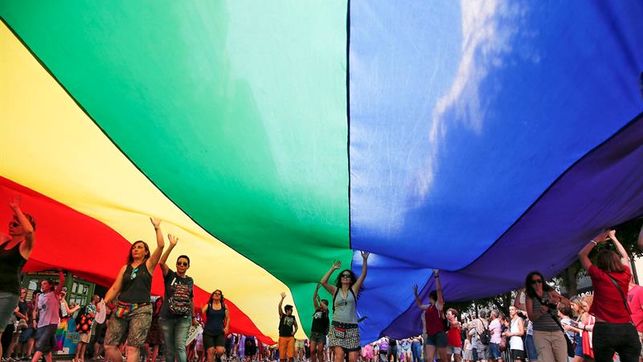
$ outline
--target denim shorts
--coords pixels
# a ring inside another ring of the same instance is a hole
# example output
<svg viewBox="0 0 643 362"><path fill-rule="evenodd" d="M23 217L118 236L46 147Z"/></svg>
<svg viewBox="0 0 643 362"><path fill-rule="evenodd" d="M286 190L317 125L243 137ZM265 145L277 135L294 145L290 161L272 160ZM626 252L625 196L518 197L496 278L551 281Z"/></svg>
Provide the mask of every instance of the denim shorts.
<svg viewBox="0 0 643 362"><path fill-rule="evenodd" d="M447 336L445 332L439 332L431 336L427 336L425 341L425 345L427 345L434 346L438 348L442 348L447 346Z"/></svg>
<svg viewBox="0 0 643 362"><path fill-rule="evenodd" d="M36 330L32 327L26 328L28 329L23 330L19 338L19 343L26 343L29 339L34 337L35 331Z"/></svg>
<svg viewBox="0 0 643 362"><path fill-rule="evenodd" d="M6 292L0 292L0 329L2 329L9 324L11 319L14 315L14 311L18 304L19 298L18 294Z"/></svg>
<svg viewBox="0 0 643 362"><path fill-rule="evenodd" d="M496 343L490 343L489 346L489 355L491 359L495 360L500 359L502 354L501 353L500 349L500 345Z"/></svg>
<svg viewBox="0 0 643 362"><path fill-rule="evenodd" d="M36 330L36 335L35 350L42 352L45 354L52 351L56 344L55 334L57 329L57 324L52 324L40 327Z"/></svg>
<svg viewBox="0 0 643 362"><path fill-rule="evenodd" d="M325 344L326 342L326 334L319 332L311 332L310 339L311 342L317 342L315 343Z"/></svg>

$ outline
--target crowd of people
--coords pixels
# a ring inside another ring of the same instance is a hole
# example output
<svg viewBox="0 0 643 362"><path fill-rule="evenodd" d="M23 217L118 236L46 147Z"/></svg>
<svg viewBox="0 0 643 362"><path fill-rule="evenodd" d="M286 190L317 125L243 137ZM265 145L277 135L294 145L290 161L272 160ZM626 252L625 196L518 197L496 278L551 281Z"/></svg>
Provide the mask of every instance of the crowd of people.
<svg viewBox="0 0 643 362"><path fill-rule="evenodd" d="M356 309L361 288L367 275L369 252L362 252L362 271L358 276L350 269L340 270L332 284L330 279L341 267L341 262L334 262L320 280L312 298L314 310L309 340L295 340L299 328L292 305L283 305L286 296L283 292L278 305L279 337L277 346L267 346L254 337L229 333L231 320L222 290L213 290L206 304L195 307L193 299L194 280L187 274L191 261L188 255L178 255L174 270L166 262L180 238L168 234L168 248L158 219L150 218L156 237L154 249L140 239L131 245L127 258L104 297L94 295L86 306L68 305L65 296L63 271L59 272L59 281L42 280L38 291L27 301L27 290L20 288L20 273L34 246L36 225L34 217L22 211L17 199L8 204L13 212L8 237L0 243L0 326L14 325L8 351L0 350L3 361L23 359L52 361L52 352L56 346L55 333L62 318L74 315L79 338L73 362L84 362L86 357L117 362L156 361L160 353L167 362L179 361L219 362L233 358L249 362L256 360L332 362L465 361L540 361L549 362L612 361L617 357L623 362L640 361L643 330L643 288L634 284L628 255L612 230L603 231L589 242L577 255L592 281L594 294L569 299L554 290L541 273L534 271L526 276L524 288L518 291L507 316L499 310L481 311L476 314L462 314L454 308L448 308L442 290L439 270L433 270L434 289L424 304L416 285L413 289L416 305L421 311L422 335L397 340L388 336L367 345L361 340ZM165 288L163 297L151 296L152 276L157 265L161 269ZM588 255L595 247L610 242L614 248L601 247L593 263ZM320 299L318 291L323 287L332 296L332 300Z"/></svg>

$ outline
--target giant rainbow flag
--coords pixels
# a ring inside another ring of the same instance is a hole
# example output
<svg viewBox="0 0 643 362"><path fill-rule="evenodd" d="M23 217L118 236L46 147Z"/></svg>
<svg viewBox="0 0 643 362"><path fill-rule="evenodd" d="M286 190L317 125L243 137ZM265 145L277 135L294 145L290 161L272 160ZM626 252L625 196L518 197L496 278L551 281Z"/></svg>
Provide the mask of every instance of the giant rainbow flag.
<svg viewBox="0 0 643 362"><path fill-rule="evenodd" d="M400 337L420 333L419 310L413 306L412 286L419 283L424 297L433 287L432 268L442 269L446 300L461 300L492 295L520 286L527 271L538 269L550 277L573 261L578 250L599 230L643 215L643 104L641 80L643 65L643 1L607 1L383 1L296 0L262 1L60 1L4 0L0 4L0 220L10 219L9 198L20 195L23 209L37 217L36 247L26 270L61 268L108 286L124 262L130 242L140 239L155 243L148 215L163 219L162 229L181 238L174 255L187 254L193 259L189 272L198 286L197 301L201 304L215 287L223 290L232 311L232 331L256 335L266 342L276 337L279 293L286 290L305 333L311 324L313 288L335 259L359 272L361 259L357 250L370 250L369 273L358 303L363 343L385 335ZM153 290L163 292L158 270Z"/></svg>

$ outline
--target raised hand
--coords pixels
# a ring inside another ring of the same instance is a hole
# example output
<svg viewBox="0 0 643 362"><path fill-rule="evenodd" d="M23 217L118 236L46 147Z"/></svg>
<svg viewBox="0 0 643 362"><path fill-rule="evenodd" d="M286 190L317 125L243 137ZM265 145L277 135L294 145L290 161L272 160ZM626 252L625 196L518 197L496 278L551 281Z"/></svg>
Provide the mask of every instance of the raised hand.
<svg viewBox="0 0 643 362"><path fill-rule="evenodd" d="M336 270L340 269L341 267L341 261L337 261L333 262L333 263L331 267L331 269Z"/></svg>
<svg viewBox="0 0 643 362"><path fill-rule="evenodd" d="M158 229L160 225L161 221L160 219L152 217L150 217L150 220L155 229Z"/></svg>
<svg viewBox="0 0 643 362"><path fill-rule="evenodd" d="M616 239L616 231L613 229L608 231L608 237L613 240Z"/></svg>
<svg viewBox="0 0 643 362"><path fill-rule="evenodd" d="M179 239L179 238L171 234L168 234L168 238L171 246L175 246L177 243Z"/></svg>
<svg viewBox="0 0 643 362"><path fill-rule="evenodd" d="M282 300L285 299L286 295L286 293L285 292L281 292L280 295Z"/></svg>
<svg viewBox="0 0 643 362"><path fill-rule="evenodd" d="M18 210L20 207L20 197L18 196L14 196L9 202L9 207L14 211Z"/></svg>
<svg viewBox="0 0 643 362"><path fill-rule="evenodd" d="M418 286L419 285L415 284L413 286L414 293L417 294L418 292Z"/></svg>
<svg viewBox="0 0 643 362"><path fill-rule="evenodd" d="M438 269L433 269L433 274L436 278L437 277L439 276L440 270Z"/></svg>
<svg viewBox="0 0 643 362"><path fill-rule="evenodd" d="M598 243L600 243L606 241L609 237L609 231L602 231L596 236L592 239Z"/></svg>
<svg viewBox="0 0 643 362"><path fill-rule="evenodd" d="M363 259L363 260L367 260L370 254L370 252L365 251L361 251L361 255Z"/></svg>

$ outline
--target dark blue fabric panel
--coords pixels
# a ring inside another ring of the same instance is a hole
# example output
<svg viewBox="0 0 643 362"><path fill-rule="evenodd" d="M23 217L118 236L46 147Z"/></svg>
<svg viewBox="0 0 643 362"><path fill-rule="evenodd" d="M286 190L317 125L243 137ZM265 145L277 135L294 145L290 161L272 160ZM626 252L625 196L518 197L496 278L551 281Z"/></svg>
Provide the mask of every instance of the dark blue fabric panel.
<svg viewBox="0 0 643 362"><path fill-rule="evenodd" d="M447 297L462 299L491 294L517 286L524 275L507 276L502 266L478 268L479 259L543 194L572 165L631 121L643 108L639 79L643 66L643 3L635 1L611 2L543 2L515 1L455 2L403 2L373 1L350 3L350 121L351 231L353 248L374 251L374 271L367 280L367 286L359 303L360 313L368 316L368 328L363 328L364 338L372 340L409 306L412 282L425 281L432 267L447 270L462 284L448 286ZM510 244L517 253L530 253L525 269L541 269L551 274L572 261L580 241L606 223L634 216L641 209L633 208L618 214L605 214L578 202L587 195L579 193L549 204L539 217L533 217L520 230L507 235L491 250L503 250ZM550 250L542 249L543 240L532 237L544 228L574 229L557 242L569 246L553 259ZM579 189L598 191L608 183L584 185L581 177ZM640 191L643 177L628 186ZM576 217L576 213L585 213L592 218Z"/></svg>

